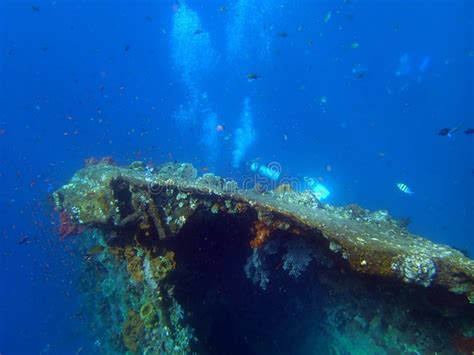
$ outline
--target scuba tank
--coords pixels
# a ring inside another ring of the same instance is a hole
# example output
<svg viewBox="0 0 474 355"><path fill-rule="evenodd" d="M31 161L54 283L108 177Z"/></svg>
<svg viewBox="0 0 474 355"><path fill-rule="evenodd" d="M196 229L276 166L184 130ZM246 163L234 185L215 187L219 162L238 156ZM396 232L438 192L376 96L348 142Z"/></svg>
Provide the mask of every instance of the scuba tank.
<svg viewBox="0 0 474 355"><path fill-rule="evenodd" d="M251 171L252 171L271 180L275 181L279 179L281 172L275 167L277 166L270 166L268 167L262 164L256 163L258 162L253 162L250 166Z"/></svg>
<svg viewBox="0 0 474 355"><path fill-rule="evenodd" d="M327 188L316 180L316 179L308 177L304 177L304 180L309 188L309 190L313 192L315 196L318 200L323 200L327 198L330 194L330 192Z"/></svg>

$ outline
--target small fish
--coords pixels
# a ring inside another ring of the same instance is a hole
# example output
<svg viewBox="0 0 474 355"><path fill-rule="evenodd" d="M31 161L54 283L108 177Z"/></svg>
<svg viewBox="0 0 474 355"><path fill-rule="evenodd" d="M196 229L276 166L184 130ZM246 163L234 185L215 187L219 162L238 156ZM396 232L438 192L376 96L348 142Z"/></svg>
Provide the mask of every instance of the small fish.
<svg viewBox="0 0 474 355"><path fill-rule="evenodd" d="M446 136L451 137L453 133L459 131L464 122L461 122L461 123L454 127L450 128L442 128L438 133L438 135L442 136Z"/></svg>
<svg viewBox="0 0 474 355"><path fill-rule="evenodd" d="M282 31L277 33L278 37L280 37L284 38L288 37L288 33L286 31Z"/></svg>
<svg viewBox="0 0 474 355"><path fill-rule="evenodd" d="M202 29L196 29L194 32L195 35L200 34L204 32Z"/></svg>
<svg viewBox="0 0 474 355"><path fill-rule="evenodd" d="M125 51L129 51L131 47L131 46L127 44L124 49Z"/></svg>
<svg viewBox="0 0 474 355"><path fill-rule="evenodd" d="M92 256L97 255L101 253L102 253L105 248L101 245L98 244L90 248L87 253L89 255L87 256Z"/></svg>
<svg viewBox="0 0 474 355"><path fill-rule="evenodd" d="M40 8L38 6L34 5L31 6L31 7L33 11L38 12L40 11Z"/></svg>
<svg viewBox="0 0 474 355"><path fill-rule="evenodd" d="M368 73L368 69L359 64L352 68L352 74L356 77L354 78L360 79L364 78L367 74Z"/></svg>
<svg viewBox="0 0 474 355"><path fill-rule="evenodd" d="M22 236L18 242L19 245L25 245L30 243L30 241L28 236L23 236L23 238Z"/></svg>
<svg viewBox="0 0 474 355"><path fill-rule="evenodd" d="M396 221L396 222L400 228L405 228L411 223L411 219L408 217L404 217Z"/></svg>
<svg viewBox="0 0 474 355"><path fill-rule="evenodd" d="M409 195L413 195L414 193L406 184L402 183L398 183L395 185L399 188L398 189L405 193Z"/></svg>
<svg viewBox="0 0 474 355"><path fill-rule="evenodd" d="M469 128L467 129L466 129L464 133L468 135L473 134L474 134L474 128Z"/></svg>
<svg viewBox="0 0 474 355"><path fill-rule="evenodd" d="M253 81L260 78L260 76L256 73L248 73L246 76L249 81Z"/></svg>
<svg viewBox="0 0 474 355"><path fill-rule="evenodd" d="M223 132L225 130L225 126L222 124L217 124L215 128L216 132Z"/></svg>
<svg viewBox="0 0 474 355"><path fill-rule="evenodd" d="M445 136L449 134L450 132L450 128L445 128L441 129L438 133L438 135L443 136Z"/></svg>
<svg viewBox="0 0 474 355"><path fill-rule="evenodd" d="M351 48L354 49L355 49L359 48L359 43L358 42L354 42L351 44Z"/></svg>

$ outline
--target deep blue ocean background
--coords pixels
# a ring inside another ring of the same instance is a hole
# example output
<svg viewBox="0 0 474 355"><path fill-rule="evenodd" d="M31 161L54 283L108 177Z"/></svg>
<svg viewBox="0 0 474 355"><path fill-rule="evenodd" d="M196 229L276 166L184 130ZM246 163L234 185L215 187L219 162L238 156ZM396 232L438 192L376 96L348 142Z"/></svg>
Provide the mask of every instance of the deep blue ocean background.
<svg viewBox="0 0 474 355"><path fill-rule="evenodd" d="M236 1L189 0L178 5L172 0L138 1L31 1L1 0L0 5L0 234L1 245L0 354L73 354L92 345L76 308L80 299L75 288L78 261L71 240L58 241L58 219L48 201L48 194L68 181L88 157L112 156L119 165L141 160L158 164L171 160L190 162L202 173L211 172L241 181L249 172L248 162L278 163L284 176L301 180L306 176L318 178L332 191L326 202L337 205L356 203L368 209L385 209L398 218L411 218L410 231L436 241L474 252L474 136L463 133L474 126L474 6L472 0L419 1L283 1L260 0L246 1L252 20L240 22L234 18ZM176 14L180 6L187 6L190 24L200 21L189 43L189 31L176 31ZM442 128L452 128L462 123L461 129L450 137L437 135ZM396 188L400 181L416 192L411 197ZM247 80L250 73L259 75L256 80ZM179 114L179 106L192 110ZM248 121L243 120L246 101Z"/></svg>

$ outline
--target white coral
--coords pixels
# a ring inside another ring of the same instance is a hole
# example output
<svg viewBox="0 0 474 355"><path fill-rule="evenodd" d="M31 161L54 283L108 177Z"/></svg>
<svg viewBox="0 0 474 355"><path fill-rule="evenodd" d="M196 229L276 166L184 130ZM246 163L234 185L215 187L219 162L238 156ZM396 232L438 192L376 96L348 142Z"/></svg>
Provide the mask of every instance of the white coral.
<svg viewBox="0 0 474 355"><path fill-rule="evenodd" d="M260 287L264 290L266 290L267 285L269 281L269 271L264 267L265 256L264 252L257 250L259 249L254 249L252 255L248 257L244 270L247 278L251 279L254 285L258 283Z"/></svg>
<svg viewBox="0 0 474 355"><path fill-rule="evenodd" d="M287 252L283 256L283 269L288 271L289 275L298 278L304 270L305 271L312 259L312 251L303 239L299 238L294 238L296 239L292 239L286 243Z"/></svg>

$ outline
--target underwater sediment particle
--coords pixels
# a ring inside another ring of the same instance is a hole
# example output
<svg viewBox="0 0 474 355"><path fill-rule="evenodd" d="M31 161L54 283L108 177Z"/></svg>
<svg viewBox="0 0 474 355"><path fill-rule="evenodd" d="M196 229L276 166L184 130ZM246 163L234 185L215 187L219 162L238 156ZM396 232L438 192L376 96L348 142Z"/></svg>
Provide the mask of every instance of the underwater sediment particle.
<svg viewBox="0 0 474 355"><path fill-rule="evenodd" d="M186 353L209 354L239 353L252 354L285 353L308 353L299 348L305 343L293 341L303 337L314 340L313 353L347 353L356 348L363 353L424 353L455 354L471 342L474 316L474 261L453 248L435 243L411 233L385 211L372 212L356 205L337 207L317 202L311 192L271 191L237 190L236 183L211 174L199 178L191 164L165 164L153 170L143 169L137 162L131 167L102 164L92 165L78 171L69 183L52 194L56 211L81 219L81 229L101 232L100 257L84 258L88 282L95 291L92 304L100 305L102 313L94 312L115 334L122 332L122 348L110 341L110 354L123 353L124 345L132 354L145 350L151 353L182 354ZM77 243L86 251L98 243L85 232ZM106 214L99 208L86 207L112 205ZM106 343L105 335L97 334ZM112 285L105 290L103 284Z"/></svg>

